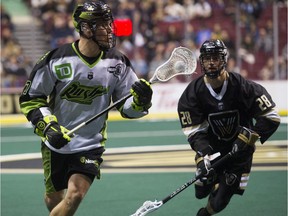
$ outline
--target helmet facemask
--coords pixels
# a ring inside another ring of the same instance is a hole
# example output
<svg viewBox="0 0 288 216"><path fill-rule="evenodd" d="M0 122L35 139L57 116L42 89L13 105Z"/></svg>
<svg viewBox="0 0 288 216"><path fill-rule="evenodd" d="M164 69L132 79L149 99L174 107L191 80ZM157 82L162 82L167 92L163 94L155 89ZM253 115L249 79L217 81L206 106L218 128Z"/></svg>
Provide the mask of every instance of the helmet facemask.
<svg viewBox="0 0 288 216"><path fill-rule="evenodd" d="M199 56L202 71L208 78L213 79L217 78L221 73L222 70L225 69L227 62L227 49L223 42L219 40L213 40L211 41L205 41L202 45L200 49L200 58Z"/></svg>
<svg viewBox="0 0 288 216"><path fill-rule="evenodd" d="M74 11L73 16L73 22L76 29L80 34L81 36L92 40L99 46L100 50L106 51L112 48L116 45L116 40L115 31L112 13L110 7L106 4L100 1L95 2L87 2L83 4L78 5Z"/></svg>
<svg viewBox="0 0 288 216"><path fill-rule="evenodd" d="M80 32L79 30L80 35L88 39L92 39L99 47L101 50L106 51L114 47L116 43L115 30L114 26L113 21L100 21L96 22L81 22L80 27ZM87 35L87 29L91 31L90 36Z"/></svg>

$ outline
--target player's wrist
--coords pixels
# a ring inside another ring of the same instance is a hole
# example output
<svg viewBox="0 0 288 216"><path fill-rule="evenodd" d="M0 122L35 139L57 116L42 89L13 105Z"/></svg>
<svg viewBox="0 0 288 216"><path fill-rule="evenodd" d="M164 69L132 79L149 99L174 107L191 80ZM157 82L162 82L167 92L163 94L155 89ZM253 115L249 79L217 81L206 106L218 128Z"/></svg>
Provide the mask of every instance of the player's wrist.
<svg viewBox="0 0 288 216"><path fill-rule="evenodd" d="M47 115L42 118L36 123L34 132L41 137L45 137L45 135L47 132L51 127L52 126L56 124L58 125L58 121L56 116L54 115Z"/></svg>

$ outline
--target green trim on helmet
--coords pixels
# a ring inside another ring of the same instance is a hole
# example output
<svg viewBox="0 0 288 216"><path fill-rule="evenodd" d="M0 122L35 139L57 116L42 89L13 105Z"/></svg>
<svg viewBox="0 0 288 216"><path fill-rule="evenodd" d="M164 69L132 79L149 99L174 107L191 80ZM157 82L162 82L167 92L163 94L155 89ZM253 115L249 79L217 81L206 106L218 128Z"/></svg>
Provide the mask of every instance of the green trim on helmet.
<svg viewBox="0 0 288 216"><path fill-rule="evenodd" d="M75 29L79 32L80 28L79 24L82 22L89 22L99 20L107 21L109 20L113 20L113 16L110 8L106 3L99 1L95 2L86 2L82 4L77 5L73 12L72 18Z"/></svg>
<svg viewBox="0 0 288 216"><path fill-rule="evenodd" d="M86 20L90 20L88 21L92 20L97 19L97 16L94 16L94 14L90 12L82 12L79 16L79 18ZM98 18L100 18L99 16Z"/></svg>

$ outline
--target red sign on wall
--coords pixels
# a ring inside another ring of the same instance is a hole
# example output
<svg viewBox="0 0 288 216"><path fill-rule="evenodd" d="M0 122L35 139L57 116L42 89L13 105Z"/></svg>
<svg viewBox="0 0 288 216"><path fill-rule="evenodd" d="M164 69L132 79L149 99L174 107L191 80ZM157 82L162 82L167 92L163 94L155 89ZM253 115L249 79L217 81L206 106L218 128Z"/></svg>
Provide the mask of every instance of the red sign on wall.
<svg viewBox="0 0 288 216"><path fill-rule="evenodd" d="M133 30L133 25L131 20L129 19L115 19L114 22L115 28L115 32L114 32L116 36L130 36L132 34Z"/></svg>

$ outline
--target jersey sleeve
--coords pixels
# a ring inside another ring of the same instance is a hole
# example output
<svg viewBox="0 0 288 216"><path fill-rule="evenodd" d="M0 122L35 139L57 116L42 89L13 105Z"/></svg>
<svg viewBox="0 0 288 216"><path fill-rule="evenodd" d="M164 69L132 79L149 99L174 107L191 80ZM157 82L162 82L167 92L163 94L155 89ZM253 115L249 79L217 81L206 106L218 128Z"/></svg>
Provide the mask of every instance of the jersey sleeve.
<svg viewBox="0 0 288 216"><path fill-rule="evenodd" d="M258 133L260 136L260 140L262 144L276 131L280 123L280 117L276 109L276 105L271 96L263 86L252 81L246 81L245 87L242 91L243 99L242 97L243 102L248 109L248 113L255 119L255 123L251 129Z"/></svg>
<svg viewBox="0 0 288 216"><path fill-rule="evenodd" d="M184 91L179 100L178 105L178 115L182 129L187 138L190 145L193 150L204 155L209 154L212 149L209 144L208 131L209 125L207 121L203 112L203 107L202 109L201 104L198 100L195 91L196 91L195 82L191 82Z"/></svg>
<svg viewBox="0 0 288 216"><path fill-rule="evenodd" d="M34 67L29 77L19 98L20 108L22 112L26 117L34 125L44 116L52 114L49 106L48 101L48 97L53 91L56 80L56 78L50 73L49 69L49 65L47 59L48 54L41 58L38 63Z"/></svg>
<svg viewBox="0 0 288 216"><path fill-rule="evenodd" d="M112 97L113 102L114 102L130 94L130 90L132 86L138 79L138 78L130 61L125 55L122 55L122 61L124 66L121 78L117 84L116 87L117 85L115 92ZM133 100L132 96L124 102L117 107L118 110L123 118L133 119L134 118L139 118L144 116L148 114L148 110L142 110L144 111L139 110L135 110L133 106L132 107Z"/></svg>

